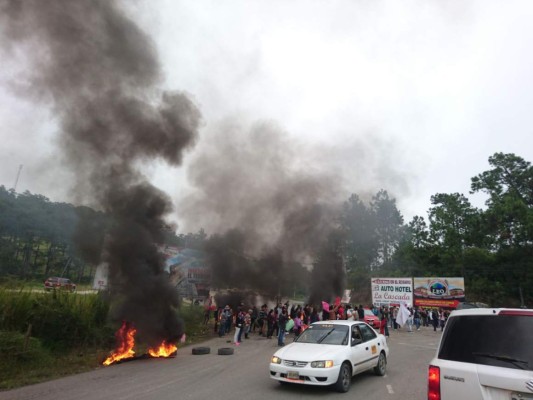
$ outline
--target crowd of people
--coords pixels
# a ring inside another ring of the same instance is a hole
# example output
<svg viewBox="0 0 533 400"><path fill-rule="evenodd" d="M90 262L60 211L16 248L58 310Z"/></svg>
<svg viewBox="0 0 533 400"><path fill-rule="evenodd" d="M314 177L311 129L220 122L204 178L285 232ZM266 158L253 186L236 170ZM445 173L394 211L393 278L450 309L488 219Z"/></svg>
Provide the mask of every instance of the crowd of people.
<svg viewBox="0 0 533 400"><path fill-rule="evenodd" d="M380 332L389 337L388 328L395 330L400 329L404 325L408 332L413 332L413 329L420 330L420 326L429 327L433 327L434 332L438 329L443 330L450 313L450 311L439 308L405 307L405 316L401 322L399 315L402 311L401 306L393 306L389 307L385 306L379 307L372 306L371 309L374 315L378 317L380 322Z"/></svg>
<svg viewBox="0 0 533 400"><path fill-rule="evenodd" d="M267 304L248 308L242 303L234 310L229 304L224 307L214 307L206 306L204 323L208 324L212 316L214 317L214 330L220 337L227 336L233 331L233 343L238 346L243 339L248 339L251 334L258 334L269 339L276 338L279 346L285 346L285 337L287 333L294 333L296 337L310 324L317 321L334 320L365 320L365 309L370 310L378 322L374 324L374 328L379 330L385 336L390 336L390 330L406 329L407 333L425 327L433 327L433 331L443 330L450 312L441 308L432 308L397 306L384 306L378 307L374 305L353 307L349 304L342 304L337 302L334 306L324 302L320 308L312 305L285 304L279 303L274 308L269 308Z"/></svg>

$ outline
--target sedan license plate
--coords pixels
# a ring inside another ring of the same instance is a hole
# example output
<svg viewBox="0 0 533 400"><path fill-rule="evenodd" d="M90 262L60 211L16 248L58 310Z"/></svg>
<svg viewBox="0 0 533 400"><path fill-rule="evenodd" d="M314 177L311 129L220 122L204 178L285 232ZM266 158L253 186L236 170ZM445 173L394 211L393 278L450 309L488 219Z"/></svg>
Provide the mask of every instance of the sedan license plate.
<svg viewBox="0 0 533 400"><path fill-rule="evenodd" d="M288 371L287 375L287 379L296 380L300 380L299 373L296 371Z"/></svg>

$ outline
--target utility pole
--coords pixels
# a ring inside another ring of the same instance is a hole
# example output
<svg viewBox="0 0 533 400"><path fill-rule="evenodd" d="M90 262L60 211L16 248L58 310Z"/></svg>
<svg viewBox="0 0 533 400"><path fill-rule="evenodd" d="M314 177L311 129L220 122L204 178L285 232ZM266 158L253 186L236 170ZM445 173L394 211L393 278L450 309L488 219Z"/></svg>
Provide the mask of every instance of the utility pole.
<svg viewBox="0 0 533 400"><path fill-rule="evenodd" d="M20 164L18 170L16 177L16 179L13 188L13 192L16 192L16 190L20 176L21 171L24 165Z"/></svg>
<svg viewBox="0 0 533 400"><path fill-rule="evenodd" d="M519 288L519 293L521 302L521 306L519 307L523 308L527 308L525 306L524 299L521 286L519 284L518 290Z"/></svg>

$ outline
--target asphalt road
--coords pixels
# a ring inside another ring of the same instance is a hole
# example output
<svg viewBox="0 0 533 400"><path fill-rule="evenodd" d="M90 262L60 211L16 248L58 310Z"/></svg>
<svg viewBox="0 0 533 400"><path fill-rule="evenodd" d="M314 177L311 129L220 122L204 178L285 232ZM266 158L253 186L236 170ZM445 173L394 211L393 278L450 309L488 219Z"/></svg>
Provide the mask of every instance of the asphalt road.
<svg viewBox="0 0 533 400"><path fill-rule="evenodd" d="M328 388L298 385L281 385L269 377L268 367L270 358L277 348L277 341L253 335L237 347L226 342L230 337L219 338L215 337L198 346L209 346L212 353L205 355L192 355L192 347L186 347L178 350L177 357L169 359L138 359L100 368L94 371L0 393L0 400L98 400L102 399L125 400L183 400L187 399L196 400L276 400L309 398L336 399L340 396L354 398L384 400L423 400L427 398L427 367L436 350L441 333L425 327L410 334L404 330L392 331L388 341L391 352L388 362L387 375L379 377L370 372L353 377L351 390L346 394L337 393ZM234 346L234 355L217 355L218 348Z"/></svg>

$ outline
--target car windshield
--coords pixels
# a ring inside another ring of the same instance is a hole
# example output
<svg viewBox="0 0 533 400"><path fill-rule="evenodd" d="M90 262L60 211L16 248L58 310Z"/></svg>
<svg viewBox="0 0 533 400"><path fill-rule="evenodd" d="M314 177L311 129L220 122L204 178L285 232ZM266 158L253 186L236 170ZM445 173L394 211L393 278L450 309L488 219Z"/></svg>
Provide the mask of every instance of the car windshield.
<svg viewBox="0 0 533 400"><path fill-rule="evenodd" d="M365 316L370 316L375 317L375 316L371 310L365 309L364 312Z"/></svg>
<svg viewBox="0 0 533 400"><path fill-rule="evenodd" d="M344 325L324 324L319 324L315 325L312 325L302 332L295 342L302 343L324 344L333 345L346 345L348 342L349 327Z"/></svg>

